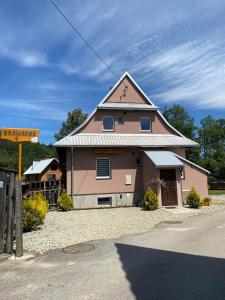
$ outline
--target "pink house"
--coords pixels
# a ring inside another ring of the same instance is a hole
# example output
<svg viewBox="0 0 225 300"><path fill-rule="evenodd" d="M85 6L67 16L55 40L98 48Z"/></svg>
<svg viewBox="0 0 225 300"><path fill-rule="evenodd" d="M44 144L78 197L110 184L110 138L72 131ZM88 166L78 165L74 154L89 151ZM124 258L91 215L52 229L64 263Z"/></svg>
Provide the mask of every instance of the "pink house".
<svg viewBox="0 0 225 300"><path fill-rule="evenodd" d="M129 74L125 73L81 126L77 128L67 136L55 144L61 156L65 157L67 177L67 193L73 196L74 208L88 208L126 206L136 205L142 200L144 192L150 185L158 195L160 206L171 206L182 205L182 200L193 185L197 189L201 197L207 196L208 192L207 179L208 171L189 161L185 157L185 148L198 147L197 143L185 137L168 123L158 109ZM165 185L159 184L163 180Z"/></svg>

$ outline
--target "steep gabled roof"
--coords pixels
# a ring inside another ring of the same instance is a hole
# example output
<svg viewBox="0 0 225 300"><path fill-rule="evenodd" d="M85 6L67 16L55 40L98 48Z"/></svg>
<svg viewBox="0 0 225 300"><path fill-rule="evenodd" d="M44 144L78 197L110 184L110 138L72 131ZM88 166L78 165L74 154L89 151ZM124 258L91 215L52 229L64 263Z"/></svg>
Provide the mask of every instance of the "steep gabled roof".
<svg viewBox="0 0 225 300"><path fill-rule="evenodd" d="M33 164L25 171L23 175L27 175L40 174L51 164L54 160L58 162L58 160L54 158L49 158L51 159L47 159L39 161L33 161Z"/></svg>
<svg viewBox="0 0 225 300"><path fill-rule="evenodd" d="M81 129L89 122L96 112L98 108L98 106L100 106L105 103L105 102L109 97L116 89L125 77L127 76L134 85L145 98L151 107L156 107L152 101L144 92L141 88L132 77L128 72L125 72L114 86L101 101L97 107L94 110L83 123L69 134L68 136L71 136L75 134ZM169 123L158 109L157 112L163 120L167 125L169 127L180 136L184 137L184 135L183 135L170 124Z"/></svg>

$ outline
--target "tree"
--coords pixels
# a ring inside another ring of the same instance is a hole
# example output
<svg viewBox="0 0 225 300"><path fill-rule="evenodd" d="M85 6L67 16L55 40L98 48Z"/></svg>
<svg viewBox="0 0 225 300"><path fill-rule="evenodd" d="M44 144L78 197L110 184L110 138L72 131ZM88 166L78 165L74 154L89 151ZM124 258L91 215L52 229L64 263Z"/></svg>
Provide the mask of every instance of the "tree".
<svg viewBox="0 0 225 300"><path fill-rule="evenodd" d="M167 107L167 106L164 108L163 113L164 116L171 125L180 132L186 137L191 139L194 140L196 139L196 132L197 128L194 124L194 118L190 116L186 110L180 105L172 105L171 107ZM188 159L196 163L200 162L199 161L199 157L200 153L199 148L194 148L196 149L187 149L186 151L186 155Z"/></svg>
<svg viewBox="0 0 225 300"><path fill-rule="evenodd" d="M55 138L57 141L63 138L73 131L76 128L82 124L86 119L88 115L85 113L80 109L75 109L69 113L68 112L66 121L63 121L61 125L61 127L58 133L55 134Z"/></svg>
<svg viewBox="0 0 225 300"><path fill-rule="evenodd" d="M194 118L190 116L186 110L180 105L174 105L170 107L166 106L163 111L164 116L170 124L180 132L186 137L191 139L195 139L196 130L197 128L194 124Z"/></svg>
<svg viewBox="0 0 225 300"><path fill-rule="evenodd" d="M23 172L31 165L34 160L40 160L50 158L57 157L56 149L51 145L47 145L38 143L37 144L27 143L23 143L23 151L22 166ZM17 171L18 165L18 144L7 141L0 141L0 166L2 167L16 169Z"/></svg>
<svg viewBox="0 0 225 300"><path fill-rule="evenodd" d="M201 159L200 164L211 172L211 177L218 180L225 180L225 119L220 119L216 120L210 115L200 121L201 126L198 130L198 135L199 135L198 139L201 147Z"/></svg>

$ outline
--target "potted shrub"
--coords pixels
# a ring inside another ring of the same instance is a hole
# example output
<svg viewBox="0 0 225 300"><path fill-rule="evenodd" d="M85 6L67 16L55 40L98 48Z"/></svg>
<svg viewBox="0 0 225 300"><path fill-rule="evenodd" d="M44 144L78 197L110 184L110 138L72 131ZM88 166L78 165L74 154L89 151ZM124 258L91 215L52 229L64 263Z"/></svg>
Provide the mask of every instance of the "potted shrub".
<svg viewBox="0 0 225 300"><path fill-rule="evenodd" d="M202 201L202 205L204 206L208 206L212 205L212 199L209 197L205 197Z"/></svg>

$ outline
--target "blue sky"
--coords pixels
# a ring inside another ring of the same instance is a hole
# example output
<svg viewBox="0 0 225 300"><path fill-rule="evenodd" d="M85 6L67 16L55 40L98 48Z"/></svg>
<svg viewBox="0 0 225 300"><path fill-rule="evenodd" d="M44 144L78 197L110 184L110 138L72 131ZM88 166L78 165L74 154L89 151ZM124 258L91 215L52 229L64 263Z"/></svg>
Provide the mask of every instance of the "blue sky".
<svg viewBox="0 0 225 300"><path fill-rule="evenodd" d="M196 119L212 114L216 118L224 118L225 114L225 1L219 0L207 1L163 0L147 1L109 0L105 1L85 0L54 0L95 49L120 77L125 70L129 72L143 89L152 99L155 104L161 107L175 103L183 104ZM60 127L61 122L66 118L67 112L79 107L88 113L92 111L116 80L113 76L74 33L48 0L35 1L27 0L0 0L0 127L23 127L40 128L40 141L45 143L54 142L54 134Z"/></svg>

